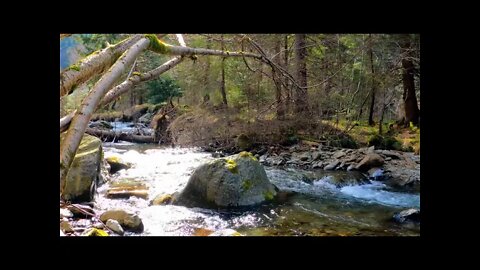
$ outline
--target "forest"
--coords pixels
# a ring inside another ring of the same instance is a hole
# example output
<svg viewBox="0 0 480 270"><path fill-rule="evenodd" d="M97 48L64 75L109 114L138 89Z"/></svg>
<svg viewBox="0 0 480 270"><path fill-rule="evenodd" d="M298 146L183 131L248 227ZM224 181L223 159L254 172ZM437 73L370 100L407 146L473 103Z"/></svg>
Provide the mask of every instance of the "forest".
<svg viewBox="0 0 480 270"><path fill-rule="evenodd" d="M60 236L420 236L420 34L125 34L62 34L60 42Z"/></svg>

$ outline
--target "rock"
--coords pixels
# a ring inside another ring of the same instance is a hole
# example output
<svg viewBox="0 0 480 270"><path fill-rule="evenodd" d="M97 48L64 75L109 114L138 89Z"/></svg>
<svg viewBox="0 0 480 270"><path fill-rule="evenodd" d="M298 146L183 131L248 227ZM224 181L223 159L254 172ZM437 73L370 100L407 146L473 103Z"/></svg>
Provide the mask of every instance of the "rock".
<svg viewBox="0 0 480 270"><path fill-rule="evenodd" d="M157 205L168 204L172 202L173 200L173 198L171 194L158 194L150 203L150 205Z"/></svg>
<svg viewBox="0 0 480 270"><path fill-rule="evenodd" d="M142 181L127 179L123 179L110 184L110 188L106 191L106 197L111 198L128 198L132 196L138 197L144 199L148 199L148 187Z"/></svg>
<svg viewBox="0 0 480 270"><path fill-rule="evenodd" d="M144 226L142 221L139 216L133 213L122 210L110 210L105 212L100 216L100 220L105 223L106 222L110 219L116 220L124 229L128 231L139 232L143 232Z"/></svg>
<svg viewBox="0 0 480 270"><path fill-rule="evenodd" d="M356 169L356 164L351 164L347 167L347 171L357 170Z"/></svg>
<svg viewBox="0 0 480 270"><path fill-rule="evenodd" d="M260 155L259 162L261 163L265 163L266 162L266 158L269 156L265 154L261 156Z"/></svg>
<svg viewBox="0 0 480 270"><path fill-rule="evenodd" d="M246 206L258 204L268 200L272 200L276 194L275 186L270 182L262 165L248 152L242 152L238 154L220 159L214 160L202 165L196 169L190 178L184 190L174 197L174 204L183 205L189 207L227 207Z"/></svg>
<svg viewBox="0 0 480 270"><path fill-rule="evenodd" d="M346 153L341 150L338 150L340 151L336 151L333 155L332 158L337 159L338 159L346 155Z"/></svg>
<svg viewBox="0 0 480 270"><path fill-rule="evenodd" d="M65 218L63 217L69 218L73 217L73 213L67 209L63 208L60 208L60 218Z"/></svg>
<svg viewBox="0 0 480 270"><path fill-rule="evenodd" d="M317 160L321 159L322 155L323 154L319 151L317 151L313 153L312 156L312 160L316 161Z"/></svg>
<svg viewBox="0 0 480 270"><path fill-rule="evenodd" d="M239 135L236 140L236 145L240 151L248 150L252 147L252 143L249 137L243 133Z"/></svg>
<svg viewBox="0 0 480 270"><path fill-rule="evenodd" d="M104 229L104 227L105 227L103 223L99 222L97 222L92 225L94 228L100 229Z"/></svg>
<svg viewBox="0 0 480 270"><path fill-rule="evenodd" d="M119 223L118 221L112 219L108 219L106 223L106 226L114 232L120 235L122 235L124 234L124 230L123 229Z"/></svg>
<svg viewBox="0 0 480 270"><path fill-rule="evenodd" d="M375 152L375 146L372 146L368 148L366 152L366 154L376 153Z"/></svg>
<svg viewBox="0 0 480 270"><path fill-rule="evenodd" d="M60 228L60 236L66 236L62 231Z"/></svg>
<svg viewBox="0 0 480 270"><path fill-rule="evenodd" d="M376 167L375 168L371 168L368 172L370 179L377 181L382 181L384 178L384 170L380 168Z"/></svg>
<svg viewBox="0 0 480 270"><path fill-rule="evenodd" d="M110 174L113 174L123 169L128 169L132 166L131 165L124 162L117 156L111 156L106 158L107 163L110 165Z"/></svg>
<svg viewBox="0 0 480 270"><path fill-rule="evenodd" d="M101 177L101 168L103 151L102 150L102 144L101 140L93 136L86 134L84 134L67 176L63 195L65 200L73 202L79 202L90 201L94 198L94 193ZM60 135L61 140L66 136L66 131Z"/></svg>
<svg viewBox="0 0 480 270"><path fill-rule="evenodd" d="M243 236L243 235L232 229L222 229L224 230L217 231L213 233L208 235L209 236Z"/></svg>
<svg viewBox="0 0 480 270"><path fill-rule="evenodd" d="M280 166L284 164L285 164L285 160L282 157L278 156L270 156L266 159L265 163L274 166Z"/></svg>
<svg viewBox="0 0 480 270"><path fill-rule="evenodd" d="M323 168L325 169L323 170L334 170L340 163L340 161L339 160L335 160L329 164Z"/></svg>
<svg viewBox="0 0 480 270"><path fill-rule="evenodd" d="M394 221L398 222L399 223L406 223L411 222L416 223L420 223L420 210L418 209L406 209L408 210L404 210L398 213L395 213L393 217Z"/></svg>
<svg viewBox="0 0 480 270"><path fill-rule="evenodd" d="M313 169L317 168L321 168L323 167L323 163L322 161L318 161L318 162L313 163L312 167Z"/></svg>
<svg viewBox="0 0 480 270"><path fill-rule="evenodd" d="M348 172L342 171L337 171L333 172L329 172L326 176L322 177L320 181L324 181L328 183L332 184L339 188L346 186L353 185L358 185L365 184L369 183L369 181L361 172L355 171L347 173ZM315 181L313 184L315 185Z"/></svg>
<svg viewBox="0 0 480 270"><path fill-rule="evenodd" d="M383 165L384 161L382 157L375 153L369 153L364 157L356 167L356 169L363 171L368 171L370 168L374 167L378 167Z"/></svg>
<svg viewBox="0 0 480 270"><path fill-rule="evenodd" d="M386 156L385 161L389 161L393 159L391 157L387 157Z"/></svg>
<svg viewBox="0 0 480 270"><path fill-rule="evenodd" d="M388 150L376 150L375 152L385 155L386 157L390 157L392 159L403 159L402 155L392 151Z"/></svg>
<svg viewBox="0 0 480 270"><path fill-rule="evenodd" d="M60 229L65 233L70 233L75 231L73 229L69 222L63 221L61 222L60 223Z"/></svg>
<svg viewBox="0 0 480 270"><path fill-rule="evenodd" d="M311 159L311 156L309 152L306 152L304 153L300 155L299 154L299 159L302 161L306 161Z"/></svg>

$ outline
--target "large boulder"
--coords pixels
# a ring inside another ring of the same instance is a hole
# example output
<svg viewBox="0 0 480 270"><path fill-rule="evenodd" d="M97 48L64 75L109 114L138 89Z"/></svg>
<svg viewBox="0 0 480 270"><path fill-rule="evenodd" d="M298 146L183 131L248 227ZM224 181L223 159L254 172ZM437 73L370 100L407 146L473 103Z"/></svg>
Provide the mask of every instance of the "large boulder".
<svg viewBox="0 0 480 270"><path fill-rule="evenodd" d="M371 168L375 167L379 167L383 165L384 163L384 159L379 155L375 153L368 153L360 162L356 167L356 169L363 171L367 171Z"/></svg>
<svg viewBox="0 0 480 270"><path fill-rule="evenodd" d="M202 165L196 169L190 178L184 190L174 197L173 203L190 207L225 207L248 206L258 204L267 200L272 200L276 194L275 186L268 179L266 173L263 167L251 153L247 152L242 152L239 154L215 160Z"/></svg>
<svg viewBox="0 0 480 270"><path fill-rule="evenodd" d="M90 201L93 199L95 190L98 183L102 181L101 170L103 155L101 140L93 136L86 134L85 133L67 175L64 192L64 199L73 202L81 202ZM60 134L61 141L67 133Z"/></svg>

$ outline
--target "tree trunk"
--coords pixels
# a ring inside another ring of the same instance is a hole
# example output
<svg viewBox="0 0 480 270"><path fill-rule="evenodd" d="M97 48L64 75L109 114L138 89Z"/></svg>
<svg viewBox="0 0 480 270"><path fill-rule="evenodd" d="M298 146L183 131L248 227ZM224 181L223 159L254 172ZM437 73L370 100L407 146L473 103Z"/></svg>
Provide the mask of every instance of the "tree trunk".
<svg viewBox="0 0 480 270"><path fill-rule="evenodd" d="M286 87L284 88L285 96L285 106L284 106L286 114L289 114L291 110L290 108L291 100L290 90L288 86L289 85L288 82L289 82L288 78L285 78L285 85ZM289 60L288 62L289 56L288 58L289 53L288 46L288 35L285 35L284 40L284 68L288 73L288 66Z"/></svg>
<svg viewBox="0 0 480 270"><path fill-rule="evenodd" d="M221 92L223 103L225 107L228 107L227 99L226 95L225 82L225 57L222 58L221 67ZM221 50L224 51L224 46L223 35L221 35Z"/></svg>
<svg viewBox="0 0 480 270"><path fill-rule="evenodd" d="M307 81L307 72L306 63L307 51L305 47L306 45L306 34L295 34L295 42L296 64L296 73L298 84L301 86L296 88L296 96L295 101L296 107L295 112L298 114L304 112L308 110L308 104Z"/></svg>
<svg viewBox="0 0 480 270"><path fill-rule="evenodd" d="M280 82L283 79L273 70L273 74L275 85L277 106L277 110L276 112L278 121L279 120L284 120L285 111L284 107L284 103L282 100L282 86ZM275 58L273 59L276 63L280 65L282 64L281 57L281 37L280 37L276 40L275 45Z"/></svg>
<svg viewBox="0 0 480 270"><path fill-rule="evenodd" d="M121 75L130 64L132 64L138 55L150 45L150 40L146 38L142 38L125 52L108 71L102 77L93 87L83 101L77 112L73 118L65 138L61 143L60 150L60 190L62 195L67 174L87 126L90 119L103 97L113 84Z"/></svg>
<svg viewBox="0 0 480 270"><path fill-rule="evenodd" d="M111 141L116 142L120 140L125 141L137 143L156 143L156 142L153 136L147 136L135 135L126 133L104 130L97 129L91 128L87 128L86 131L87 134L98 137L103 141Z"/></svg>
<svg viewBox="0 0 480 270"><path fill-rule="evenodd" d="M371 102L369 112L368 124L371 126L375 125L374 124L373 118L375 101L376 87L376 81L374 68L373 53L372 47L373 45L371 34L369 36L370 41L369 52L371 68L371 79L372 83L371 98Z"/></svg>
<svg viewBox="0 0 480 270"><path fill-rule="evenodd" d="M414 73L414 67L413 63L411 59L412 56L411 49L412 51L410 37L409 35L402 35L401 45L403 57L402 62L403 71L402 78L404 90L403 96L405 113L405 118L404 125L408 127L411 121L414 125L418 125L420 114L417 101L415 90Z"/></svg>
<svg viewBox="0 0 480 270"><path fill-rule="evenodd" d="M96 51L60 73L60 97L72 93L75 89L75 87L89 80L93 75L101 73L109 68L122 53L142 38L142 35L135 35L135 36L120 42L115 45L111 46L99 51Z"/></svg>

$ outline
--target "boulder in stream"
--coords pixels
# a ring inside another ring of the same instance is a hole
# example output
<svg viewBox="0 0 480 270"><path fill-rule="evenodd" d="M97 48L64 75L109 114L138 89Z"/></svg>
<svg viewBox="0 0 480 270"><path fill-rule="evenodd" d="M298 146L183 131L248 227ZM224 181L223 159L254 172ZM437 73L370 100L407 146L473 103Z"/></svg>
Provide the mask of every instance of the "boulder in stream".
<svg viewBox="0 0 480 270"><path fill-rule="evenodd" d="M183 205L189 207L226 207L249 206L261 203L268 200L272 200L276 194L275 186L269 180L263 167L251 153L247 152L242 152L238 154L224 158L216 159L200 166L194 172L190 178L184 190L174 197L174 204Z"/></svg>
<svg viewBox="0 0 480 270"><path fill-rule="evenodd" d="M96 189L97 184L101 181L101 171L103 151L102 150L102 141L96 137L86 134L84 134L72 164L67 174L65 187L63 195L65 200L73 202L83 202L92 200ZM67 133L62 133L60 137L61 141Z"/></svg>

